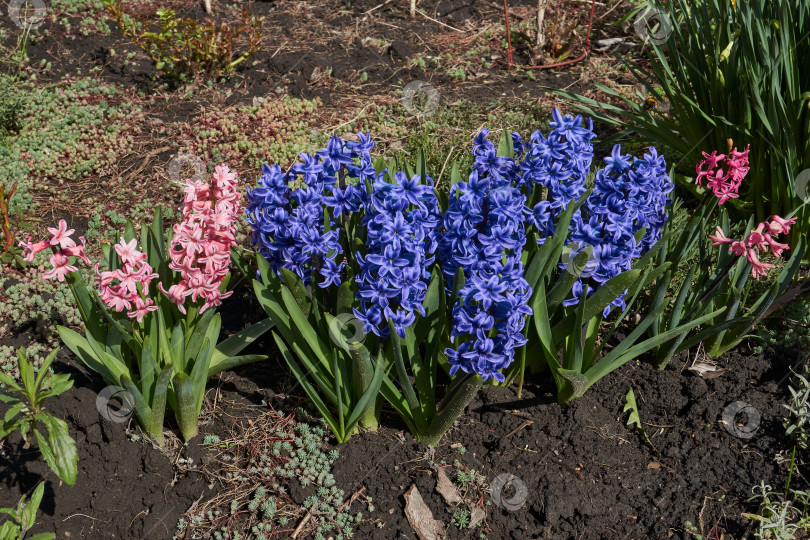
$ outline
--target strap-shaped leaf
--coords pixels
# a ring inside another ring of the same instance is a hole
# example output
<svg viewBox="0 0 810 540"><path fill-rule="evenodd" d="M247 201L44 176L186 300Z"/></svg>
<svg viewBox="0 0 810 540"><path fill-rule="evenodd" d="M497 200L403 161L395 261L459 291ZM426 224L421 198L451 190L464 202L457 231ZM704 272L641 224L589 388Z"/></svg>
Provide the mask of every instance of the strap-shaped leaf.
<svg viewBox="0 0 810 540"><path fill-rule="evenodd" d="M426 426L421 424L423 420L421 413L422 408L413 386L408 376L403 356L401 341L395 330L393 322L389 318L389 344L393 357L398 381L408 406L412 412L411 416L414 420L419 433L423 432Z"/></svg>
<svg viewBox="0 0 810 540"><path fill-rule="evenodd" d="M320 394L312 385L307 378L306 374L296 361L294 355L288 348L282 339L276 334L273 335L274 339L283 357L299 383L304 390L310 400L327 423L335 435L340 436L342 429L337 424L329 409L322 399ZM337 399L332 388L328 391L331 395L330 400L334 399L333 403L337 403Z"/></svg>
<svg viewBox="0 0 810 540"><path fill-rule="evenodd" d="M507 129L503 129L496 155L500 157L508 157L510 158L514 156L514 148L512 139L510 134Z"/></svg>
<svg viewBox="0 0 810 540"><path fill-rule="evenodd" d="M547 239L539 249L538 254L545 263L539 275L536 280L543 279L547 276L552 274L559 262L563 247L568 237L570 223L574 214L585 202L593 190L589 190L584 193L574 202L569 203L565 210L560 216L555 226L555 231L550 241ZM547 305L552 312L554 308L552 303L548 302ZM535 285L530 282L531 287Z"/></svg>
<svg viewBox="0 0 810 540"><path fill-rule="evenodd" d="M149 419L149 423L147 427L147 432L151 434L161 434L159 439L162 440L162 432L164 421L166 408L168 389L172 378L173 372L172 366L166 366L156 379L150 411Z"/></svg>
<svg viewBox="0 0 810 540"><path fill-rule="evenodd" d="M309 293L300 278L296 274L283 267L281 271L284 282L305 318L309 316L312 302Z"/></svg>
<svg viewBox="0 0 810 540"><path fill-rule="evenodd" d="M261 321L235 333L223 341L219 342L214 351L209 369L209 378L213 375L222 371L233 368L235 364L230 364L228 368L223 366L228 363L228 358L238 355L243 349L252 343L266 332L273 327L273 322L269 317ZM266 358L262 356L254 361Z"/></svg>
<svg viewBox="0 0 810 540"><path fill-rule="evenodd" d="M66 327L58 326L57 330L62 341L74 354L75 356L94 372L99 373L107 384L117 385L121 375L128 375L129 371L125 365L120 361L107 355L99 357L86 339L74 331Z"/></svg>
<svg viewBox="0 0 810 540"><path fill-rule="evenodd" d="M151 424L150 420L152 415L151 404L145 398L139 389L132 380L129 375L123 375L114 384L123 388L132 396L132 403L127 403L127 405L134 408L134 412L137 419L143 428L157 441L162 445L162 431L155 433L149 431ZM125 394L120 397L125 400Z"/></svg>
<svg viewBox="0 0 810 540"><path fill-rule="evenodd" d="M654 337L620 352L610 358L604 357L598 362L585 374L592 384L622 365L649 350L710 320L721 313L724 307L704 316ZM639 324L638 328L643 332L652 321L646 322L650 317L659 315L654 312ZM625 339L630 339L632 343L641 334L635 335L635 331ZM667 303L663 303L658 309L664 309ZM611 351L610 356L615 351Z"/></svg>
<svg viewBox="0 0 810 540"><path fill-rule="evenodd" d="M329 364L329 347L326 346L306 319L297 302L288 288L284 285L281 289L281 295L287 312L293 324L291 330L298 335L300 344L305 345L305 350L309 349L322 363Z"/></svg>
<svg viewBox="0 0 810 540"><path fill-rule="evenodd" d="M193 368L190 374L190 377L195 398L196 415L199 416L201 409L204 396L212 353L214 346L212 342L206 337L202 348L194 362Z"/></svg>
<svg viewBox="0 0 810 540"><path fill-rule="evenodd" d="M365 391L357 402L351 414L346 422L345 429L347 433L352 431L352 430L363 415L369 408L376 405L377 396L380 394L380 390L384 373L385 363L381 356L378 356L371 381Z"/></svg>
<svg viewBox="0 0 810 540"><path fill-rule="evenodd" d="M198 412L196 406L196 398L193 383L190 377L186 373L180 372L174 374L172 386L174 391L177 407L176 412L177 420L183 435L183 439L187 442L196 435L197 431Z"/></svg>
<svg viewBox="0 0 810 540"><path fill-rule="evenodd" d="M574 284L580 276L576 272L563 271L555 283L547 293L546 303L549 311L553 313L571 291ZM592 252L592 247L588 246L575 256L572 265L576 268L584 268Z"/></svg>

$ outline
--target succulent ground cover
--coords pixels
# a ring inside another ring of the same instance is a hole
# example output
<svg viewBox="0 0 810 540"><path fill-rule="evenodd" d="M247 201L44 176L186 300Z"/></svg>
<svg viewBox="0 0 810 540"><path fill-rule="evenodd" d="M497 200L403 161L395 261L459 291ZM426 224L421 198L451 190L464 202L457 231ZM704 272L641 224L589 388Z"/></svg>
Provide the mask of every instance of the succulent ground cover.
<svg viewBox="0 0 810 540"><path fill-rule="evenodd" d="M562 408L556 402L557 386L549 373L528 371L522 388L485 387L435 448L417 442L395 408L380 404L378 433L359 433L340 446L305 396L269 332L243 353L269 355L269 360L213 375L203 398L198 435L184 442L170 413L163 447L150 443L133 418L98 408L98 397L107 385L63 346L51 369L71 374L75 388L46 402L46 410L67 422L79 455L77 485L61 485L37 452L15 434L0 442L0 507L12 507L45 476L47 483L33 532L55 532L59 538L317 538L414 538L412 485L448 538L777 538L767 531L807 527L806 461L808 306L805 296L752 329L754 338L711 360L699 345L674 355L665 371L654 370L646 354L601 379L585 396ZM552 87L618 105L623 97L643 107L658 107L616 56L595 46L585 61L559 70L529 71L519 66L571 59L583 49L589 2L549 0L543 47L536 46L535 0L509 1L515 68L508 69L503 8L498 1L422 0L412 20L404 1L291 1L250 3L251 16L262 17L262 45L227 78L198 79L179 86L126 37L100 0L59 0L49 4L43 24L25 36L0 7L0 184L17 186L11 205L31 220L27 228L14 221L14 241L39 240L61 219L87 241L87 257L99 261L128 224L148 224L160 204L167 224L181 221L186 178L209 178L221 162L237 173L237 191L255 187L265 162L285 171L338 136L349 144L363 143L357 132L374 134L374 154L388 160L425 164L440 196L449 196L455 173L479 167L472 140L487 125L496 147L501 130L525 134L547 129L553 106L572 111ZM4 265L0 277L0 370L19 381L15 350L24 345L35 370L60 343L57 325L83 333L84 323L66 283L42 280L51 252L45 250L26 267ZM124 2L126 14L151 18L160 7L201 23L239 21L245 2L215 3L208 15L203 2ZM265 318L247 275L233 271L234 292L220 306L224 338ZM637 2L597 3L592 40L620 37L637 42L632 19L623 20ZM620 345L647 312L637 307L618 327L596 324L606 353ZM751 404L761 418L752 438L739 436L748 419L725 413L736 402ZM673 228L683 227L696 207L689 200L671 213ZM745 223L732 222L722 230L729 239L750 239ZM687 264L669 268L674 290L690 277ZM640 423L628 426L626 394L633 389ZM596 155L611 155L600 143L612 128L601 125L593 142ZM251 253L248 226L235 234L240 253ZM584 171L581 191L606 179ZM767 279L749 288L752 299L767 293ZM649 144L623 147L621 154L644 155ZM367 265L365 287L370 291L376 266ZM631 46L629 53L643 68L647 60ZM85 281L93 282L92 267L81 267ZM636 307L654 302L644 291ZM383 241L367 247L384 253ZM591 229L579 224L583 240Z"/></svg>

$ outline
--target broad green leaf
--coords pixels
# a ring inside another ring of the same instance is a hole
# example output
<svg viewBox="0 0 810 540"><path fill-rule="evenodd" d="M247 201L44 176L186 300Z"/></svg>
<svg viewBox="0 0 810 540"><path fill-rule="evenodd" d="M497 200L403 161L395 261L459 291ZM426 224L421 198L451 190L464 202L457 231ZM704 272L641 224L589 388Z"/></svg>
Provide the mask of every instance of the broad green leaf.
<svg viewBox="0 0 810 540"><path fill-rule="evenodd" d="M70 436L67 423L63 420L54 417L47 413L37 413L34 418L43 423L46 427L48 434L47 442L37 429L34 430L43 458L55 474L68 485L74 485L76 481L78 457L74 441Z"/></svg>

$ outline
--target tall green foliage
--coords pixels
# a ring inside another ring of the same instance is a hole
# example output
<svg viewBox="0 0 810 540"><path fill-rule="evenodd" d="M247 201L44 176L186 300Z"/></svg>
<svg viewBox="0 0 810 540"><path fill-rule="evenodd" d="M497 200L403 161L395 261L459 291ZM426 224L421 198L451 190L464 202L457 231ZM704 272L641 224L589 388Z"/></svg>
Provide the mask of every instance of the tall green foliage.
<svg viewBox="0 0 810 540"><path fill-rule="evenodd" d="M739 148L751 143L750 161L754 164L741 190L741 199L734 202L735 208L745 214L754 214L759 222L772 214L787 216L797 209L798 224L790 238L792 247L810 230L810 209L801 205L809 194L802 172L810 166L810 2L791 0L677 0L665 4L659 0L649 0L649 8L667 16L656 18L655 36L667 37L650 40L648 53L650 69L628 64L633 74L664 107L651 110L602 85L596 87L624 105L618 106L562 91L555 91L574 100L575 107L599 120L622 128L612 139L639 138L665 147L669 161L692 191L693 164L699 161L701 150L726 149L730 138Z"/></svg>

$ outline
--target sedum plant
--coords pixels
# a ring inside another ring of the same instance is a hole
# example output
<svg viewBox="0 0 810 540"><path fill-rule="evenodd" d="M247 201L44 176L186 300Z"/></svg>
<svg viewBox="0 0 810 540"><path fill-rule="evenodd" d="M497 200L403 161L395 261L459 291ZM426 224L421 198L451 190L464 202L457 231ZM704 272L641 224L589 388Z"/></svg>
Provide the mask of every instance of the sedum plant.
<svg viewBox="0 0 810 540"><path fill-rule="evenodd" d="M10 406L0 426L0 440L19 429L27 448L29 433L33 432L41 454L52 471L64 482L70 486L76 483L78 457L75 446L75 442L70 436L67 423L47 412L44 407L45 399L61 394L71 388L73 383L67 374L53 375L49 372L50 366L59 349L50 353L36 374L23 349L18 349L18 365L21 376L21 384L0 371L0 383L4 384L6 389L0 389L0 400ZM39 424L43 425L47 434L47 440L38 428Z"/></svg>
<svg viewBox="0 0 810 540"><path fill-rule="evenodd" d="M261 304L274 321L277 344L305 391L341 442L357 427L376 427L379 395L396 410L416 438L434 446L484 384L506 383L522 376L527 365L551 367L563 402L579 396L598 379L643 352L706 321L703 317L631 348L647 326L641 328L597 364L603 345L595 348L598 324L618 306L624 319L641 288L665 270L648 268L666 218L667 192L672 188L661 157L652 149L642 160L623 155L617 146L597 175L595 191L589 193L585 185L591 163L593 131L580 117L563 116L555 110L548 139L538 131L525 146L519 135L505 133L497 149L484 129L474 138L473 169L465 182L454 165L449 194L437 194L420 155L415 166L371 159L371 139L362 133L358 144L331 138L328 147L312 155L306 154L286 174L277 166L266 166L256 188L248 191L248 218L260 256L254 288ZM564 345L573 352L565 365L555 361ZM526 337L527 321L532 319L538 335ZM356 330L351 341L342 332L347 325ZM565 254L581 265L572 271ZM438 389L446 384L444 399L437 400ZM583 341L593 349L583 358Z"/></svg>
<svg viewBox="0 0 810 540"><path fill-rule="evenodd" d="M130 221L117 245L103 247L107 270L101 270L100 263L94 265L96 291L90 290L73 260L91 264L84 252L85 241L82 236L78 245L70 238L74 230L67 230L64 220L55 228L50 228L51 238L35 244L28 240L24 245L27 258L31 261L37 252L51 247L53 269L42 276L68 282L86 328L83 336L66 327L59 327L60 338L84 364L101 375L107 384L123 387L131 395L136 418L148 435L162 445L165 408L167 403L173 411L185 440L195 437L207 379L226 369L266 358L260 355L236 356L270 327L270 320L262 321L220 342L221 319L215 308L233 291L225 292L229 278L230 251L235 243L237 216L240 211L239 194L235 191L236 177L225 165L216 166L212 184L187 180L182 221L174 226L174 234L167 247L164 240L162 213L156 210L151 226L142 225L139 238Z"/></svg>
<svg viewBox="0 0 810 540"><path fill-rule="evenodd" d="M41 482L37 486L29 498L23 495L15 508L0 508L0 514L5 514L9 517L2 523L0 523L0 538L7 540L25 540L28 531L34 526L36 519L36 514L39 508L44 492L45 483ZM27 537L30 540L52 540L56 537L54 533L40 533Z"/></svg>

